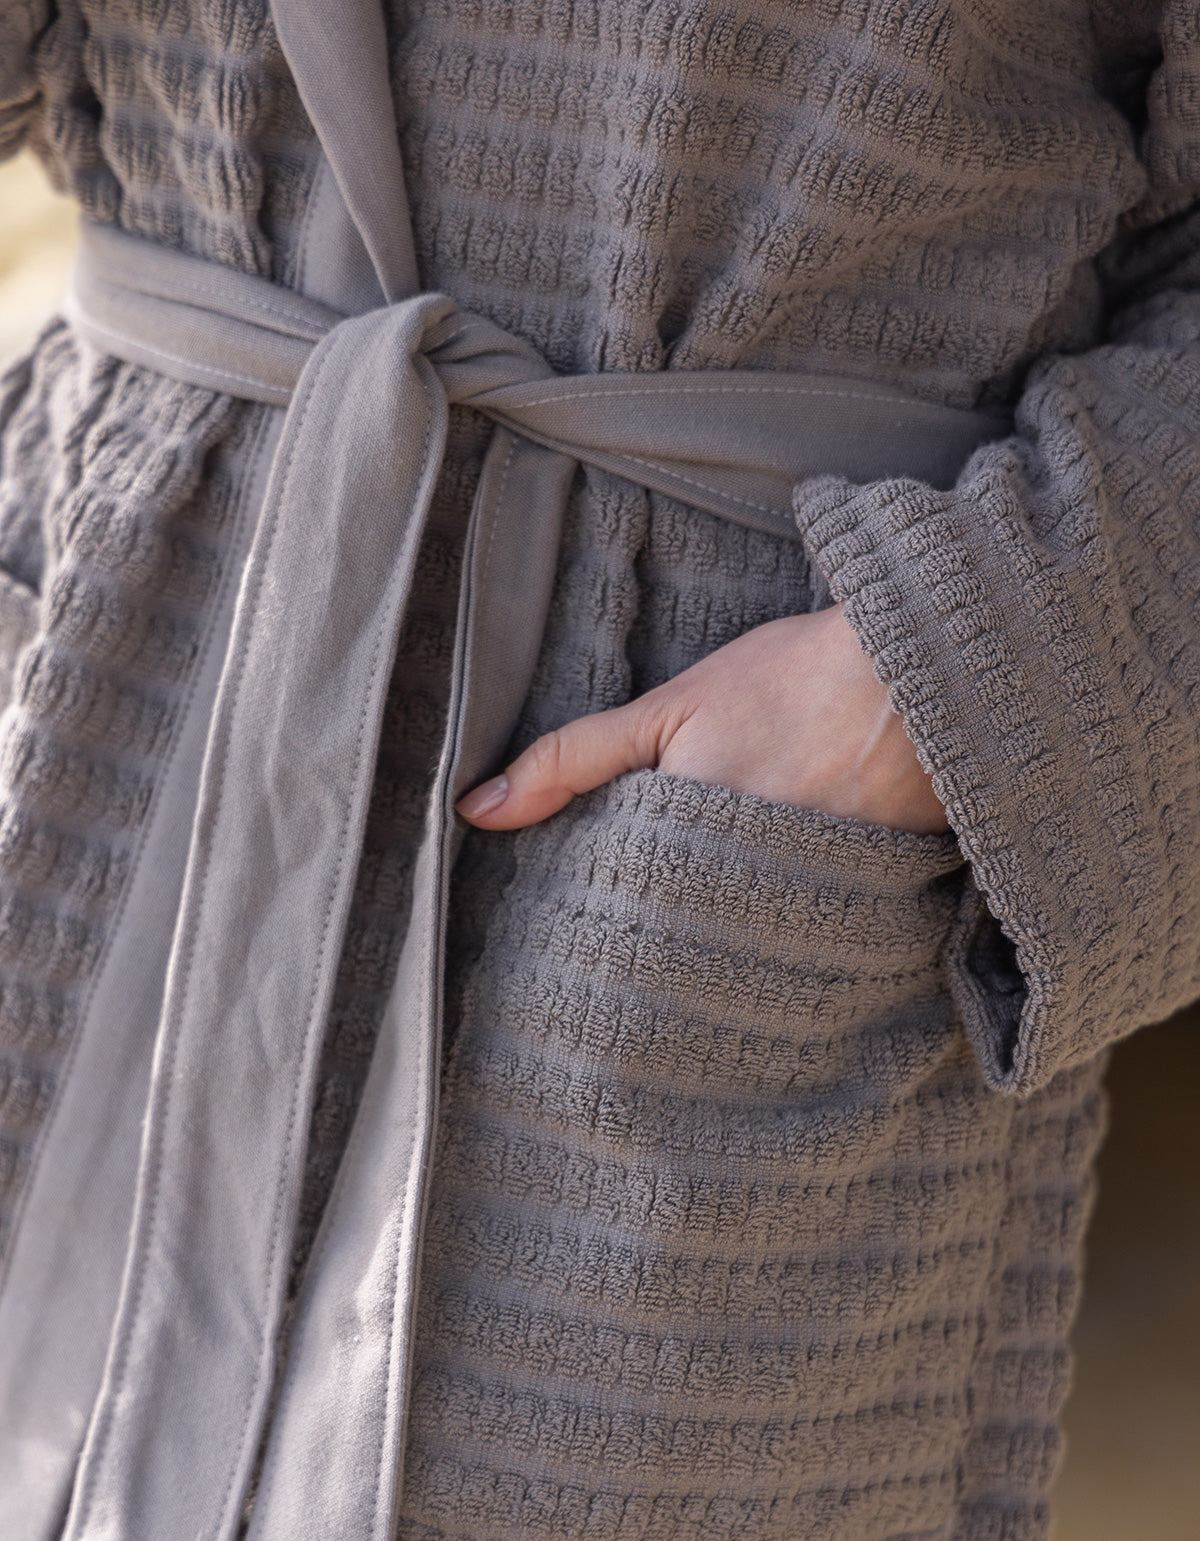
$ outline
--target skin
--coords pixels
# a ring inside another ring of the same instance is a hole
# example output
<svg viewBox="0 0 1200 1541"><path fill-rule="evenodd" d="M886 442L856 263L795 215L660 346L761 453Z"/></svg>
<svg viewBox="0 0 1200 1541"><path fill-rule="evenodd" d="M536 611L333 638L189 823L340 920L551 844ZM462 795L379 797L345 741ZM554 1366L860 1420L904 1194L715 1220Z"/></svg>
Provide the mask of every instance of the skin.
<svg viewBox="0 0 1200 1541"><path fill-rule="evenodd" d="M775 620L748 631L672 679L623 706L579 718L539 738L500 774L464 796L456 806L461 816L481 829L518 829L550 817L574 797L634 769L653 768L781 802L921 834L942 833L949 828L943 806L839 604L814 613Z"/></svg>

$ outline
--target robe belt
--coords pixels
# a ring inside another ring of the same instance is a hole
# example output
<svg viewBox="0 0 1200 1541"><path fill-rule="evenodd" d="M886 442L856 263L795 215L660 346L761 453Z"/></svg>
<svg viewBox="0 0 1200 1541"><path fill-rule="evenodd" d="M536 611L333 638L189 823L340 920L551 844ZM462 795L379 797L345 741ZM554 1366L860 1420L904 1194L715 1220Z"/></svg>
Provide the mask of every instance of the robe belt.
<svg viewBox="0 0 1200 1541"><path fill-rule="evenodd" d="M869 381L785 372L727 370L557 376L534 347L441 292L421 292L352 319L273 284L100 227L85 229L68 313L97 349L192 384L287 409L239 595L210 725L155 1054L127 1256L102 1383L93 1406L64 1535L74 1541L183 1536L234 1537L264 1433L267 1441L249 1536L256 1541L390 1536L398 1492L421 1229L436 1108L448 877L462 828L452 802L501 761L531 681L549 602L564 504L581 461L744 525L796 538L790 492L803 477L834 470L862 481L900 473L948 487L974 447L1008 430L1004 417L921 402ZM416 858L410 921L355 1124L303 1283L282 1371L275 1366L317 1069L356 874L389 677L443 458L450 403L472 405L495 421L467 525L445 737Z"/></svg>

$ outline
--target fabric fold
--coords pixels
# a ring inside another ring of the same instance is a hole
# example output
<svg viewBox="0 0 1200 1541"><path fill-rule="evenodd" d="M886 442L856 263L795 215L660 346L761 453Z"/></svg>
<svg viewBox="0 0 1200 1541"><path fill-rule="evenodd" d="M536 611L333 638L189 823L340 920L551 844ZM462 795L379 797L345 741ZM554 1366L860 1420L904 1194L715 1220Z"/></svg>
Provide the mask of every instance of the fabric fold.
<svg viewBox="0 0 1200 1541"><path fill-rule="evenodd" d="M1015 405L1014 432L978 449L948 492L895 477L856 487L845 479L817 478L796 486L793 503L799 528L889 690L947 809L973 873L950 966L965 1021L991 1086L1025 1096L1143 1026L1164 1019L1200 996L1200 816L1197 606L1200 592L1200 132L1188 45L1195 29L1185 7L1167 7L1139 130L1140 192L1094 260L1100 311L1095 342L1082 352L1040 356L1030 368Z"/></svg>
<svg viewBox="0 0 1200 1541"><path fill-rule="evenodd" d="M447 741L427 796L410 927L352 1137L303 1290L253 1523L256 1538L327 1534L345 1527L386 1538L398 1492L421 1220L435 1107L447 881L457 843L453 799L494 765L512 730L540 645L562 512L579 461L595 464L733 521L799 538L786 506L790 487L805 470L893 467L947 486L970 449L999 432L1003 417L926 403L863 381L762 371L557 376L531 345L437 292L421 293L350 320L256 280L197 264L115 232L86 232L72 302L77 326L100 347L145 364L146 350L190 381L289 406L239 599L207 743L187 875L171 950L120 1303L64 1534L71 1541L172 1532L186 1515L207 1516L215 1535L232 1536L267 1422L320 1038L349 904L388 676L444 450L450 403L467 403L496 421L468 528Z"/></svg>
<svg viewBox="0 0 1200 1541"><path fill-rule="evenodd" d="M972 867L972 878L949 964L960 1008L988 1081L997 1090L1026 1095L1140 1027L1165 1018L1200 994L1200 901L1193 878L1200 861L1200 795L1194 774L1200 740L1195 623L1200 543L1200 301L1180 294L1122 329L1119 342L1035 365L1016 414L1016 434L976 450L949 492L901 477L859 486L842 477L813 478L795 487L797 526L899 710Z"/></svg>
<svg viewBox="0 0 1200 1541"><path fill-rule="evenodd" d="M94 1537L165 1533L171 1514L208 1514L218 1535L232 1532L256 1446L244 1434L261 1420L270 1388L319 1037L328 1005L366 808L384 690L446 430L446 399L420 350L426 327L449 303L437 295L340 327L314 352L297 388L243 581L209 741L155 1060L135 1217L122 1301L64 1535ZM362 412L365 389L381 410Z"/></svg>
<svg viewBox="0 0 1200 1541"><path fill-rule="evenodd" d="M74 307L4 442L13 546L57 545L35 639L65 646L59 703L32 716L31 670L18 671L18 709L70 753L12 778L7 989L4 1030L33 1021L42 1082L13 1077L23 1173L0 1309L0 1511L31 1541L74 1539L479 1535L668 1537L1043 1534L1102 1101L1099 1041L1195 972L1193 501L1197 45L1185 0L1126 16L1093 5L1067 40L1033 7L979 29L971 7L739 8L517 8L304 0L144 6L114 30L23 0L0 45L0 154L24 135L91 217L141 234L86 229ZM491 769L519 704L523 734L630 697L766 618L824 601L832 579L942 781L972 867L951 836L902 840L651 772L619 779L496 850L472 836L452 945L444 940L457 789ZM98 776L79 800L75 772L127 754L126 702L172 758L127 875ZM109 861L105 962L78 1016L42 992L91 968L68 868L78 833ZM161 691L118 637L127 614L195 624ZM1013 397L1025 362L1051 349L1095 349L1030 375L1021 420L939 405ZM464 947L443 1060L441 973ZM405 641L379 728L379 681L398 630ZM75 498L13 469L46 450L46 477ZM372 814L356 846L376 733ZM1127 243L1096 261L1119 218Z"/></svg>

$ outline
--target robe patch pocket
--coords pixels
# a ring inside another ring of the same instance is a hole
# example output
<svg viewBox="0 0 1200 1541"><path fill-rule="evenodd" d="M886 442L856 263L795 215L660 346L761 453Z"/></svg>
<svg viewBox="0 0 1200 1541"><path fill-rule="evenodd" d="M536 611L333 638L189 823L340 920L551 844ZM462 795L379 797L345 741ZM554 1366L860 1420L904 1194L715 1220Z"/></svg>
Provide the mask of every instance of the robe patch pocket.
<svg viewBox="0 0 1200 1541"><path fill-rule="evenodd" d="M407 1475L424 1523L453 1519L469 1490L481 1534L586 1535L563 1521L574 1495L600 1487L625 1518L605 1536L816 1535L850 1541L912 1534L938 1486L951 1503L970 1406L967 1391L993 1259L991 1229L1009 1108L986 1093L948 992L940 953L959 904L965 868L953 837L899 833L654 771L625 774L515 837L515 871L464 979L457 1032L449 1048L424 1260ZM698 1486L715 1484L728 1500L683 1521ZM830 1473L862 1474L852 1489Z"/></svg>
<svg viewBox="0 0 1200 1541"><path fill-rule="evenodd" d="M885 1098L889 1072L912 1074L916 1059L937 1054L948 1024L939 953L958 904L963 862L952 835L914 836L652 770L630 773L576 801L565 821L550 820L528 843L552 848L527 853L544 878L528 936L548 983L558 978L563 998L586 998L586 1020L567 1032L571 1046L637 1070L640 1098L662 1081L662 1137L674 1126L678 1099L747 1098L765 1115L777 1139L787 1140L776 1116L828 1087L860 1084L863 1099ZM653 1125L631 1115L629 1134L652 1140Z"/></svg>

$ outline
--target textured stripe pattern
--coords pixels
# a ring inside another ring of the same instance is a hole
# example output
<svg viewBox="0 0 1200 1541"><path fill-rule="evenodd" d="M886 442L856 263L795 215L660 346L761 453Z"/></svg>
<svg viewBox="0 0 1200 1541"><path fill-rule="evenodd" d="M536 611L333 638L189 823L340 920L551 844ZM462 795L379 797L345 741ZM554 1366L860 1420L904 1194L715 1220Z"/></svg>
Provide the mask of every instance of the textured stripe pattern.
<svg viewBox="0 0 1200 1541"><path fill-rule="evenodd" d="M0 1197L0 1253L49 1099L123 884L133 847L169 743L175 714L222 563L233 494L232 472L251 413L234 422L230 402L109 361L82 358L65 327L54 325L31 359L5 377L8 416L0 461L0 497L7 537L26 536L11 566L33 620L18 653L0 748Z"/></svg>
<svg viewBox="0 0 1200 1541"><path fill-rule="evenodd" d="M1077 1293L1076 1249L1090 1199L1089 1167L1104 1115L1091 1064L1034 1108L989 1093L947 991L941 957L964 875L952 840L902 836L647 771L618 779L527 837L468 984L447 1058L442 1129L428 1229L402 1535L423 1541L493 1537L836 1537L846 1541L925 1534L931 1516L957 1516L964 1535L1041 1535L1068 1367L1062 1339Z"/></svg>
<svg viewBox="0 0 1200 1541"><path fill-rule="evenodd" d="M392 0L392 76L423 280L533 342L559 370L766 367L855 373L955 404L1025 393L1015 445L982 451L966 493L936 498L910 484L803 486L796 503L807 544L756 536L596 472L579 473L570 502L550 623L515 745L577 714L626 701L758 622L847 597L851 616L948 793L975 881L944 852L653 774L623 779L518 837L467 836L453 895L445 1078L401 1526L408 1538L837 1536L857 1541L1043 1541L1109 1042L1195 993L1198 983L1195 595L1196 232L1186 213L1200 198L1200 46L1190 0L813 0ZM252 410L92 357L54 325L0 391L0 664L16 703L0 728L0 1184L10 1216L120 889L213 586ZM0 154L28 142L93 217L253 273L299 284L302 222L316 151L261 0L12 0L0 6ZM402 637L313 1120L294 1271L301 1269L349 1131L404 924L410 850L442 717L458 547L489 428L457 406L414 608ZM1049 1003L1036 1043L1019 1037L1033 1002ZM1019 946L981 909L977 881Z"/></svg>

